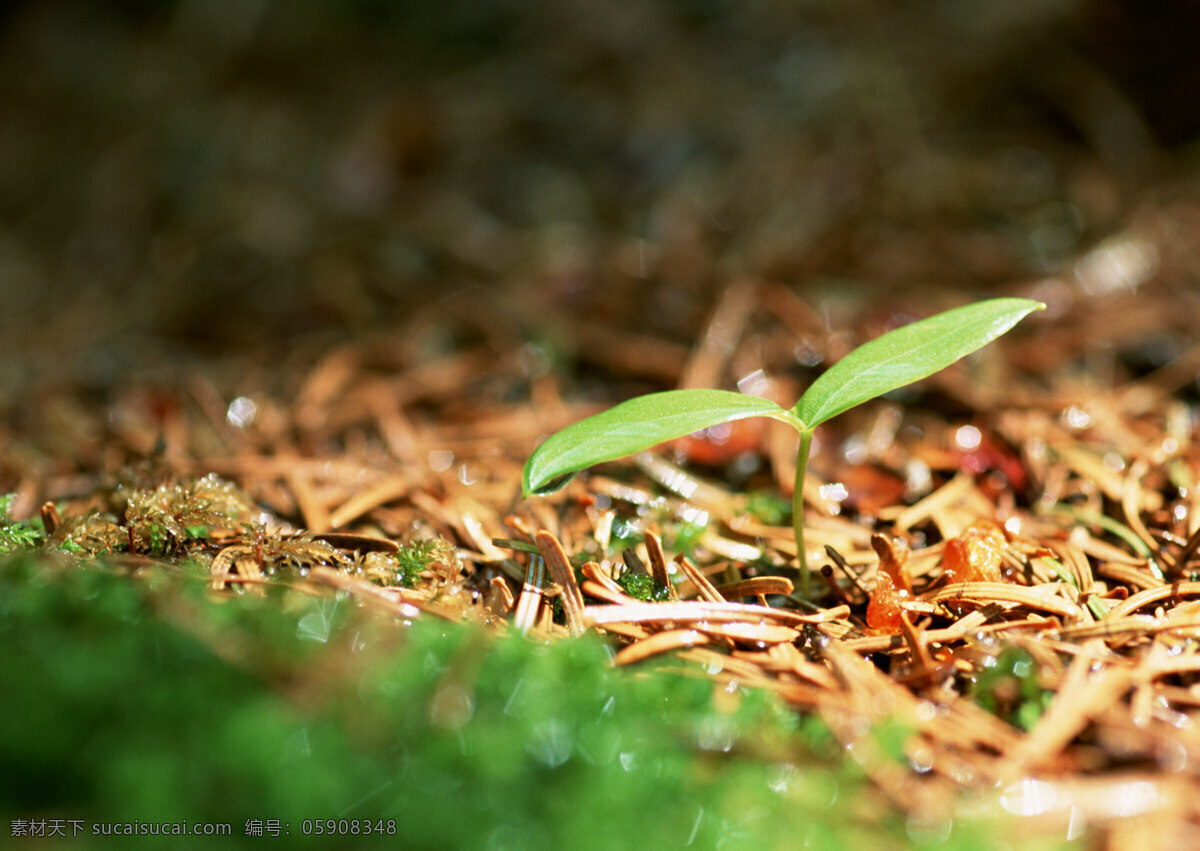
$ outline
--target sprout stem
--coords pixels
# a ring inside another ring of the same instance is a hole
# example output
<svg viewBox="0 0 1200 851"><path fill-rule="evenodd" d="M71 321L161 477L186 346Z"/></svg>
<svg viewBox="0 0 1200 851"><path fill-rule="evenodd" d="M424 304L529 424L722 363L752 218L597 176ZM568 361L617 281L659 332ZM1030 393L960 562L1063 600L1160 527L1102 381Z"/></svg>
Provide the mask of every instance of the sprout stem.
<svg viewBox="0 0 1200 851"><path fill-rule="evenodd" d="M792 506L794 531L797 548L798 565L800 585L800 596L806 601L810 599L810 590L811 582L804 536L804 523L803 516L804 496L803 489L813 433L812 429L800 429L800 442L797 457Z"/></svg>

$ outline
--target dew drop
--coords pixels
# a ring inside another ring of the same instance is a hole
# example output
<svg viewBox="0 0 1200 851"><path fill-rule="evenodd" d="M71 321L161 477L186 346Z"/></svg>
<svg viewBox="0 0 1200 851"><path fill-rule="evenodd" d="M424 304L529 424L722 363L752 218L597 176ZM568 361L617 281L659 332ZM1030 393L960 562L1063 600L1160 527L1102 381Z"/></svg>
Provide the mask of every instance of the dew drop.
<svg viewBox="0 0 1200 851"><path fill-rule="evenodd" d="M1077 406L1070 406L1063 412L1062 417L1065 423L1070 427L1074 429L1083 429L1088 427L1091 423L1092 419L1090 414L1085 410Z"/></svg>
<svg viewBox="0 0 1200 851"><path fill-rule="evenodd" d="M921 774L927 773L933 768L933 753L931 749L925 746L921 746L914 749L909 756L909 763L915 771Z"/></svg>
<svg viewBox="0 0 1200 851"><path fill-rule="evenodd" d="M964 425L957 429L955 433L955 443L960 449L968 451L973 450L979 447L982 439L982 435L979 429L972 425Z"/></svg>
<svg viewBox="0 0 1200 851"><path fill-rule="evenodd" d="M240 395L229 404L226 415L226 420L229 425L235 428L242 429L249 427L255 421L258 411L258 406L252 399Z"/></svg>
<svg viewBox="0 0 1200 851"><path fill-rule="evenodd" d="M839 503L843 501L850 495L844 483L839 482L821 485L819 491L820 495L823 499Z"/></svg>

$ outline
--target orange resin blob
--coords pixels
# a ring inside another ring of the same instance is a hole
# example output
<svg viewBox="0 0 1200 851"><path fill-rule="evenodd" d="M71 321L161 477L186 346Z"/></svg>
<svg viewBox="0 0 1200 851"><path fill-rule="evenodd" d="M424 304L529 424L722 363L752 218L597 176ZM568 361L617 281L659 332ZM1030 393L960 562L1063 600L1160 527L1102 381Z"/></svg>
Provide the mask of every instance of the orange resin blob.
<svg viewBox="0 0 1200 851"><path fill-rule="evenodd" d="M998 582L1001 578L1000 568L1007 541L1002 529L994 521L980 519L973 522L958 536L946 542L942 563L944 575L949 583L978 582Z"/></svg>
<svg viewBox="0 0 1200 851"><path fill-rule="evenodd" d="M880 558L875 588L871 594L866 615L867 625L873 630L884 632L897 632L901 627L901 620L904 616L901 603L913 596L906 569L908 549L904 542L890 539L878 534L872 536L872 546Z"/></svg>
<svg viewBox="0 0 1200 851"><path fill-rule="evenodd" d="M892 633L900 631L903 615L902 601L911 597L911 593L898 585L888 574L880 572L875 588L871 595L866 614L867 625L873 630Z"/></svg>

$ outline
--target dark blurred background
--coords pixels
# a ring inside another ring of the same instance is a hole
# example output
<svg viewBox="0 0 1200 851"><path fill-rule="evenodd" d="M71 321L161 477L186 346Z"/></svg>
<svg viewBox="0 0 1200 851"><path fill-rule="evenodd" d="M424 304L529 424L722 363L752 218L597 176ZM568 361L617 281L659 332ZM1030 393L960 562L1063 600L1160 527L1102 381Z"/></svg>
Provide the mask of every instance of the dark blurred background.
<svg viewBox="0 0 1200 851"><path fill-rule="evenodd" d="M948 287L976 293L1052 276L1165 197L1190 197L1200 122L1200 6L1187 2L923 0L919 2L670 0L617 4L599 0L391 2L384 0L12 0L0 6L0 382L6 407L47 378L101 389L131 376L168 379L180 366L250 358L266 364L361 335L382 334L420 309L449 341L502 325L530 335L564 315L687 343L726 284L744 275L777 281L807 296Z"/></svg>

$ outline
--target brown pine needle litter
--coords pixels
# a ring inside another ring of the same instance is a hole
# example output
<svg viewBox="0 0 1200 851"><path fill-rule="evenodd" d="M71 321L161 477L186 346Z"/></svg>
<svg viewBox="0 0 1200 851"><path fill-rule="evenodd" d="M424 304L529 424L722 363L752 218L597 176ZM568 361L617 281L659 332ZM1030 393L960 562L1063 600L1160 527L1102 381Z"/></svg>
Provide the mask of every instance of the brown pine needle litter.
<svg viewBox="0 0 1200 851"><path fill-rule="evenodd" d="M33 436L14 437L4 458L10 472L30 458L72 458L17 477L16 517L45 509L49 537L86 552L204 561L214 594L250 594L272 583L349 596L399 622L428 617L475 620L547 641L598 632L615 646L614 665L681 669L721 684L768 689L801 712L818 713L878 788L912 813L948 812L964 793L996 800L1011 812L1063 825L1085 823L1118 841L1134 822L1168 839L1200 827L1200 457L1188 404L1150 375L1108 389L1080 383L1075 359L1096 356L1088 331L1107 321L1109 372L1121 377L1120 346L1157 332L1153 313L1124 314L1122 300L1076 294L1070 304L927 382L907 402L867 405L819 432L805 524L817 595L809 602L795 597L794 543L786 514L790 474L773 425L733 435L708 435L582 475L555 498L520 500L520 464L542 436L599 408L595 399L577 403L553 372L521 372L518 341L497 336L439 360L411 347L403 328L386 343L345 347L315 361L289 404L266 387L233 386L227 399L208 378L190 381L173 401L169 452L144 457L163 428L162 404L143 392L107 401L110 411L71 445L41 446ZM727 290L690 355L643 340L633 367L628 341L580 331L578 355L617 375L678 385L729 385L750 374L764 396L798 380L789 363L798 324L823 359L847 348L837 335L822 336L801 301L778 285L741 280ZM1004 530L998 581L946 582L946 544L979 520ZM871 629L865 615L879 576L873 534L906 543L911 595L899 600L896 629ZM879 754L869 732L887 718L905 726L907 767ZM257 417L235 420L220 413L232 396L253 399ZM467 406L463 388L484 378L490 398ZM888 319L861 306L857 336Z"/></svg>

